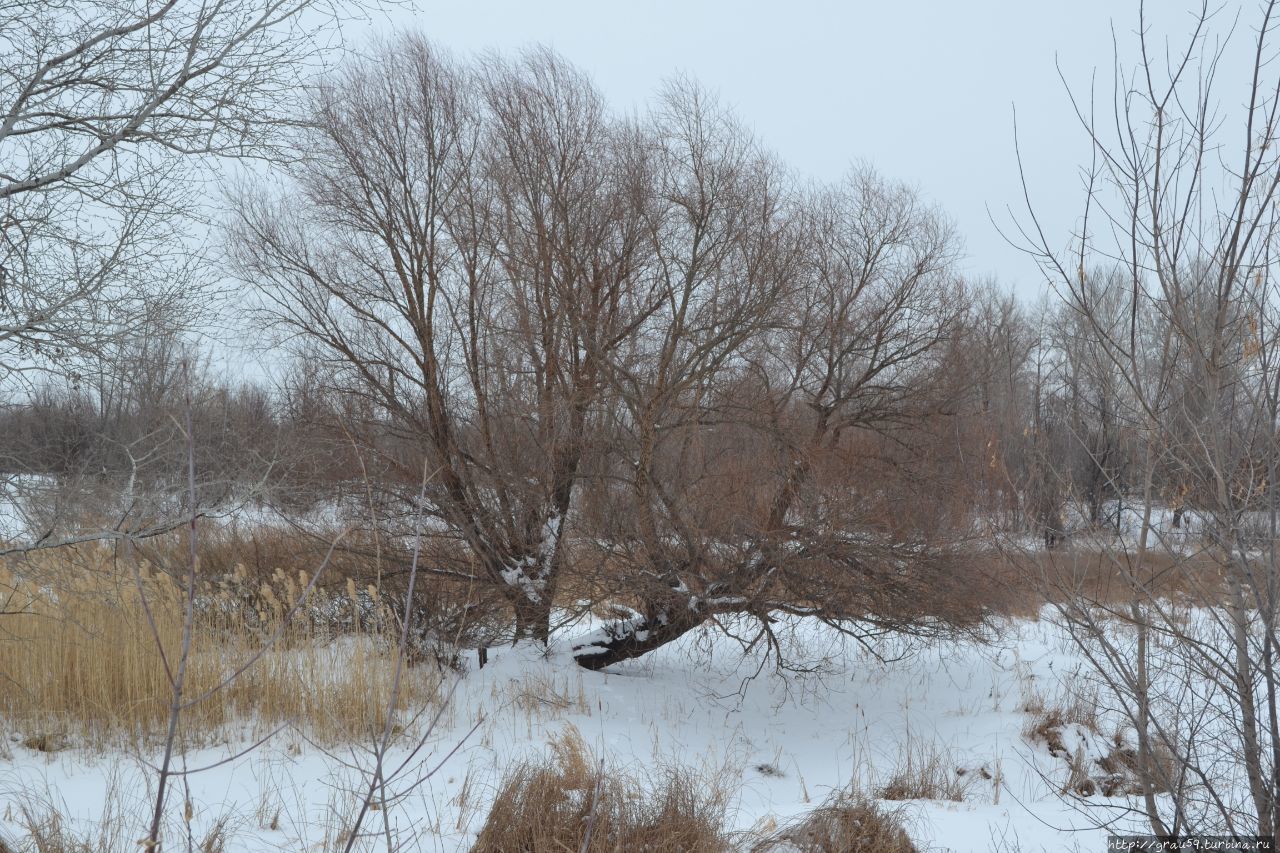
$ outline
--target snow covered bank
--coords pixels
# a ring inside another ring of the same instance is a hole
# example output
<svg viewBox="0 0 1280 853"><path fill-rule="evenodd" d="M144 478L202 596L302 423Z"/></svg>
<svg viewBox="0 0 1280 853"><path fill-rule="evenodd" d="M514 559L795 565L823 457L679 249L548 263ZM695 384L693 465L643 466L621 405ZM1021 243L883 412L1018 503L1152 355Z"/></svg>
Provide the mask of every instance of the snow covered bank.
<svg viewBox="0 0 1280 853"><path fill-rule="evenodd" d="M854 785L871 794L911 792L895 783L928 771L946 778L938 790L960 799L918 799L906 803L909 832L924 849L963 851L1102 849L1104 832L1090 828L1095 817L1067 806L1058 795L1068 778L1064 762L1024 736L1030 703L1057 695L1072 682L1080 662L1061 631L1046 620L1018 623L993 647L955 643L912 649L888 640L874 650L888 661L911 650L904 660L886 663L814 623L800 622L791 637L813 674L781 676L719 634L698 631L648 657L600 672L584 671L559 646L546 653L533 646L491 649L490 665L462 676L440 724L387 794L399 796L387 811L387 828L411 850L467 850L484 819L505 768L545 749L547 742L573 725L594 752L638 773L659 765L679 764L730 777L736 790L729 818L736 829L769 829L817 806L830 792ZM354 812L370 759L367 745L324 750L300 732L286 729L265 747L188 777L193 838L224 817L233 850L328 850ZM85 832L104 814L116 814L134 839L144 834L142 816L149 804L143 756L69 749L46 754L21 745L22 732L6 732L8 758L0 762L0 829L17 840L21 804L41 795L63 809ZM218 764L247 744L231 735L225 745L187 754L188 769ZM419 720L390 754L387 765L398 766L426 726ZM172 817L174 831L187 836L179 796ZM371 821L382 832L382 814Z"/></svg>

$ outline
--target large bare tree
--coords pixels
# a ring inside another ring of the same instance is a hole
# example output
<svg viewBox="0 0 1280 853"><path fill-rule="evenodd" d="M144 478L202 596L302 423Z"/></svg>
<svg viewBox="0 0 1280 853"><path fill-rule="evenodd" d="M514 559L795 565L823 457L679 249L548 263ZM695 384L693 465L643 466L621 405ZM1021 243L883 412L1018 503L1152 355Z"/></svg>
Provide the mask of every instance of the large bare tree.
<svg viewBox="0 0 1280 853"><path fill-rule="evenodd" d="M692 87L669 90L661 118L676 183L667 189L684 241L661 238L662 268L682 273L662 286L673 294L668 308L652 317L658 343L624 366L621 389L627 428L619 469L634 494L624 514L637 520L631 547L610 556L628 566L643 608L575 645L575 655L583 666L600 667L644 653L722 615L748 616L759 629L752 640L780 650L772 627L778 613L817 616L861 638L879 630L946 631L976 614L956 595L962 561L929 543L905 540L872 518L877 487L850 479L852 444L870 435L906 443L916 422L942 406L939 383L947 346L968 303L952 267L958 246L949 222L911 190L861 168L834 187L799 194L753 146L745 132Z"/></svg>
<svg viewBox="0 0 1280 853"><path fill-rule="evenodd" d="M650 308L637 287L646 159L633 128L608 119L599 94L578 71L546 50L469 65L457 62L416 36L388 45L379 61L352 66L317 98L315 124L303 136L310 153L297 170L299 196L280 203L248 198L237 223L235 246L243 272L264 287L269 319L308 346L338 392L365 398L372 406L369 423L359 425L371 448L408 478L428 458L428 509L475 557L479 577L503 590L515 611L518 635L546 639L562 556L561 541L602 388L604 366Z"/></svg>
<svg viewBox="0 0 1280 853"><path fill-rule="evenodd" d="M431 474L424 508L471 562L427 568L499 589L514 610L516 636L547 640L559 580L572 550L575 574L635 614L576 644L579 663L599 667L654 649L721 613L814 612L815 584L824 576L847 597L818 608L840 622L878 614L909 628L926 624L947 585L935 552L871 531L835 471L859 435L902 436L918 414L941 410L943 359L968 298L951 270L958 245L948 221L911 191L861 169L832 189L803 190L732 114L690 81L675 80L639 118L613 117L583 74L546 50L461 63L415 36L384 45L378 60L350 66L317 97L291 185L280 198L247 193L232 231L239 272L264 294L264 316L322 370L331 392L366 404L353 432L386 466L384 517L404 516L424 456ZM737 508L743 495L755 495L755 509ZM749 472L735 485L729 471Z"/></svg>

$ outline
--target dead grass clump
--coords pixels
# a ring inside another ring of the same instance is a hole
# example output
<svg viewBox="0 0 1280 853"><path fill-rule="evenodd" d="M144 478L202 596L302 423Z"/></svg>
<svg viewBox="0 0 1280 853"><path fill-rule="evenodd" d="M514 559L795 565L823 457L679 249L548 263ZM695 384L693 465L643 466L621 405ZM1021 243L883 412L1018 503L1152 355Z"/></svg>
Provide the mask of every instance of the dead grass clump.
<svg viewBox="0 0 1280 853"><path fill-rule="evenodd" d="M511 684L507 692L511 702L527 714L557 716L567 711L584 714L591 713L581 681L575 689L567 679L562 684L553 673L532 673Z"/></svg>
<svg viewBox="0 0 1280 853"><path fill-rule="evenodd" d="M75 819L68 816L66 806L30 790L20 791L9 813L22 834L15 846L0 838L0 853L97 853L138 849L142 843L132 838L144 816L135 809L130 809L114 778L109 781L104 811L93 820ZM218 816L200 831L193 828L188 810L185 823L186 849L195 853L225 853L231 847L233 819L229 813Z"/></svg>
<svg viewBox="0 0 1280 853"><path fill-rule="evenodd" d="M24 831L27 847L35 853L96 853L96 851L112 849L105 837L83 836L66 827L59 813L55 812L40 813L28 810L25 806L19 809L18 820ZM8 853L9 847L0 840L0 853Z"/></svg>
<svg viewBox="0 0 1280 853"><path fill-rule="evenodd" d="M224 816L215 821L204 833L201 839L195 840L195 849L201 853L226 853L230 841L229 818Z"/></svg>
<svg viewBox="0 0 1280 853"><path fill-rule="evenodd" d="M1031 742L1041 742L1045 743L1051 756L1062 758L1072 754L1064 743L1062 735L1063 725L1062 719L1051 713L1041 713L1029 717L1024 725L1022 734L1025 739Z"/></svg>
<svg viewBox="0 0 1280 853"><path fill-rule="evenodd" d="M1173 789L1180 770L1180 765L1173 751L1159 738L1151 739L1151 756L1145 762L1137 749L1128 743L1119 732L1112 737L1112 747L1107 755L1096 761L1098 772L1096 779L1098 791L1104 796L1136 796L1144 793L1144 778L1155 794L1167 793Z"/></svg>
<svg viewBox="0 0 1280 853"><path fill-rule="evenodd" d="M7 844L0 836L0 853L27 851L31 853L97 853L110 850L125 850L136 847L128 832L133 815L117 777L113 775L106 780L103 810L92 820L77 820L69 816L67 804L52 791L29 788L6 792L8 802L6 815L17 828L19 833L16 843Z"/></svg>
<svg viewBox="0 0 1280 853"><path fill-rule="evenodd" d="M521 764L506 776L472 851L476 853L535 853L560 850L612 853L619 850L639 850L663 853L731 850L723 829L727 798L722 786L684 770L660 771L656 780L629 780L590 755L579 734L571 727L552 744L552 754L546 762Z"/></svg>
<svg viewBox="0 0 1280 853"><path fill-rule="evenodd" d="M1090 763L1085 751L1083 744L1077 746L1076 751L1067 757L1068 777L1061 793L1068 793L1083 797L1093 796L1097 792L1098 787L1090 772Z"/></svg>
<svg viewBox="0 0 1280 853"><path fill-rule="evenodd" d="M48 753L54 753L62 751L70 746L69 738L63 732L49 731L43 731L28 735L20 740L22 746L33 751Z"/></svg>
<svg viewBox="0 0 1280 853"><path fill-rule="evenodd" d="M974 782L974 777L954 761L948 751L931 743L909 742L891 776L877 791L877 798L896 801L923 799L957 801L963 801L969 788Z"/></svg>
<svg viewBox="0 0 1280 853"><path fill-rule="evenodd" d="M861 794L850 792L839 792L791 826L782 828L751 848L752 853L859 853L917 853L918 849L904 829L901 810L884 810Z"/></svg>
<svg viewBox="0 0 1280 853"><path fill-rule="evenodd" d="M1038 693L1029 697L1022 709L1028 715L1022 731L1023 737L1030 742L1044 742L1052 756L1070 761L1075 753L1066 745L1064 731L1073 725L1096 735L1101 733L1098 698L1096 691L1081 690L1067 693L1051 703Z"/></svg>
<svg viewBox="0 0 1280 853"><path fill-rule="evenodd" d="M260 604L259 590L277 585L281 576L294 577L324 563L327 567L318 582L319 597L339 607L309 611L306 616L335 633L348 633L356 623L372 618L367 608L343 608L349 583L362 592L374 588L386 600L404 601L411 556L396 539L361 527L341 534L336 530L305 530L288 526L220 524L213 522L202 528L198 543L198 560L203 576L227 580L226 586L255 607ZM414 626L421 640L444 639L468 648L489 645L509 637L508 612L500 593L489 586L437 575L421 574L416 579ZM460 578L475 572L468 551L449 537L424 538L419 564L457 572ZM189 545L183 530L148 539L137 547L135 554L158 566L185 566ZM421 645L420 651L430 658L434 650Z"/></svg>
<svg viewBox="0 0 1280 853"><path fill-rule="evenodd" d="M368 555L375 549L365 536L353 531L339 537L337 530L309 532L283 525L257 524L246 525L228 524L211 521L201 526L197 546L198 563L208 577L226 576L238 571L247 575L257 585L270 582L277 570L295 574L299 571L309 571L329 557L324 582L331 587L340 588L349 577L360 583L377 573L376 560ZM157 565L185 565L189 547L185 529L151 538L137 546L137 555ZM330 554L330 545L340 538L340 545Z"/></svg>
<svg viewBox="0 0 1280 853"><path fill-rule="evenodd" d="M1028 715L1022 734L1027 741L1044 743L1050 755L1063 761L1067 768L1067 779L1062 788L1063 792L1086 798L1099 794L1105 797L1138 795L1144 793L1144 778L1154 793L1163 793L1172 789L1179 765L1173 751L1156 737L1151 743L1151 756L1145 762L1138 750L1118 731L1110 739L1111 745L1106 755L1099 758L1086 752L1083 740L1073 747L1068 744L1068 732L1088 732L1094 744L1104 744L1096 692L1082 691L1072 693L1053 703L1047 703L1041 695L1032 696L1023 708Z"/></svg>

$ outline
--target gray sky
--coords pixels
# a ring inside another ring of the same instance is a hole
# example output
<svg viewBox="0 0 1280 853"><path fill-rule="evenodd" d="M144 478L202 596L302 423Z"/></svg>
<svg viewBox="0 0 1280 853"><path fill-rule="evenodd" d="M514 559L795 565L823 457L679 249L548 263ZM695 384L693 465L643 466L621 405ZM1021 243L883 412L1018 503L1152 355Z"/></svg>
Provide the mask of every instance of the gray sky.
<svg viewBox="0 0 1280 853"><path fill-rule="evenodd" d="M1081 205L1078 166L1089 158L1089 144L1075 120L1055 66L1055 53L1071 85L1086 93L1095 66L1105 95L1110 95L1113 22L1125 56L1136 54L1137 1L969 0L965 2L759 2L755 0L614 0L419 0L417 13L399 13L375 26L381 34L414 27L459 53L545 43L591 73L608 98L621 110L642 106L662 79L680 70L719 93L797 173L818 179L836 179L853 161L867 161L887 176L912 182L956 219L968 247L967 272L978 277L991 275L1029 297L1041 292L1044 283L1032 260L1004 242L991 223L987 207L1005 222L1005 205L1022 205L1013 141L1013 109L1016 104L1022 148L1039 213L1064 243ZM1189 29L1191 0L1152 0L1159 28L1182 37Z"/></svg>

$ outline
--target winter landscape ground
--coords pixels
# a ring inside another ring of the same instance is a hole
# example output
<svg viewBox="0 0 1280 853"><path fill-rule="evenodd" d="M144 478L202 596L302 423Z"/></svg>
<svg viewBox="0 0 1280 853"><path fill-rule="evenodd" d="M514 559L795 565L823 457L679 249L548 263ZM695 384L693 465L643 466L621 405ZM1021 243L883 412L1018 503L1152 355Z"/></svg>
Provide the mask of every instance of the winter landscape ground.
<svg viewBox="0 0 1280 853"><path fill-rule="evenodd" d="M726 827L752 841L800 818L833 793L853 789L894 795L880 804L897 813L921 850L990 851L1101 850L1106 833L1095 826L1113 800L1096 796L1074 800L1061 796L1070 776L1067 763L1031 732L1046 707L1077 705L1083 677L1079 653L1046 613L1044 619L1011 621L989 645L964 643L914 647L889 638L866 650L803 620L787 633L797 659L814 672L784 677L722 635L692 636L646 659L600 672L583 671L559 648L516 647L492 650L489 665L479 670L472 654L435 729L392 790L388 819L402 849L469 850L508 767L549 753L551 742L579 736L590 752L640 783L659 778L663 767L686 766L726 796ZM252 754L191 777L182 794L194 805L190 829L196 840L224 820L228 850L326 850L334 848L358 804L369 761L366 744L313 744L304 729L287 729ZM14 840L24 835L20 809L56 808L76 835L96 839L102 822L118 821L117 832L144 823L153 775L139 762L157 759L150 752L77 746L44 753L22 743L26 731L11 730L1 773L5 833ZM192 767L216 764L252 742L253 736L234 726L209 738L228 742L191 750L184 760ZM1103 715L1095 731L1069 721L1061 738L1072 752L1083 743L1092 761L1112 730L1124 725ZM388 761L398 764L428 724L420 718L389 752ZM891 791L896 782L933 787L922 795ZM344 665L340 645L332 665Z"/></svg>
<svg viewBox="0 0 1280 853"><path fill-rule="evenodd" d="M1061 606L1035 604L1032 594L1019 614L995 615L968 639L911 638L868 628L855 638L809 617L778 615L774 647L744 644L754 631L749 621L724 618L638 659L594 671L578 666L566 639L490 646L482 668L476 650L435 645L450 661L420 657L407 669L382 760L387 779L353 849L440 850L503 849L475 845L516 767L580 762L630 786L632 797L663 788L677 773L690 782L720 846L659 849L827 850L798 842L818 808L853 797L864 798L906 832L918 851L1098 850L1111 832L1146 831L1139 795L1132 716L1089 661L1090 642L1068 628ZM337 601L317 593L304 620L342 627L294 634L247 675L249 699L187 728L181 739L180 807L166 815L167 833L196 850L343 850L369 790L396 658L394 634L346 615L372 605L366 595ZM142 688L101 686L85 667L117 668L124 657L148 655L148 634L94 625L101 616L93 602L75 612L53 638L49 672L10 679L20 692L67 681L48 696L81 696L84 720L30 706L7 721L0 747L0 841L13 850L128 849L150 818L161 747L156 718L131 718L121 697L155 703ZM584 601L556 615L560 635L583 639L611 623L617 606ZM1174 532L1169 512L1160 511L1155 528L1186 549L1196 538L1200 520L1190 517ZM254 648L218 646L219 672L233 670ZM277 712L261 695L286 693L284 681L305 698ZM580 807L594 792L569 778L560 794ZM107 617L142 620L136 599ZM1191 688L1198 701L1212 702L1214 685L1208 680ZM69 590L67 596L112 596L110 586ZM175 607L181 600L152 590L152 608ZM857 833L842 837L851 850L883 849L876 843L857 845ZM52 639L17 627L8 640ZM13 596L40 594L6 576ZM263 513L240 513L254 528L267 529ZM1110 632L1118 639L1133 629L1117 618ZM96 711L87 709L100 688L109 696ZM1185 620L1200 620L1195 607L1179 606ZM243 624L223 621L221 631L243 631ZM1230 723L1226 713L1204 730ZM212 596L200 608L224 607ZM1121 540L1140 531L1127 524Z"/></svg>

